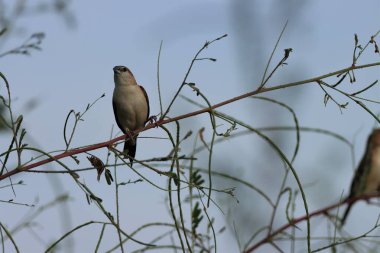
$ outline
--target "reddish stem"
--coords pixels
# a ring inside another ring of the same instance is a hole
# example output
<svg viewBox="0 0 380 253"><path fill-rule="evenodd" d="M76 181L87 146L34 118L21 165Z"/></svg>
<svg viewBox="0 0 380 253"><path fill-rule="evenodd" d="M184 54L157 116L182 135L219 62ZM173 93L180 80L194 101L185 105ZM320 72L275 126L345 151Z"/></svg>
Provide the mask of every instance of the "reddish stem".
<svg viewBox="0 0 380 253"><path fill-rule="evenodd" d="M348 199L347 199L342 202L336 203L321 209L315 211L309 214L309 219L314 216L323 215L325 215L331 210L341 206L344 204L352 204L360 200L364 200L368 201L373 198L377 198L380 197L380 193L375 193L377 194L365 195L358 196ZM272 241L275 236L296 224L297 224L303 221L307 220L307 216L305 215L298 218L293 219L292 221L282 226L252 246L243 253L247 253L252 252L255 250L266 243Z"/></svg>
<svg viewBox="0 0 380 253"><path fill-rule="evenodd" d="M296 82L289 83L266 88L264 87L260 87L255 90L230 99L226 100L207 108L202 109L189 113L172 118L158 121L154 124L150 124L141 129L133 132L133 136L138 133L152 128L158 126L187 118L207 112L209 112L212 110L248 97L256 95L262 93L296 86L308 83L312 83L319 80L349 71L354 69L358 69L371 67L380 65L380 62L373 63L355 66L348 67L331 73L308 79ZM60 159L77 154L90 151L109 146L118 141L122 140L127 137L129 137L126 135L121 136L105 142L99 143L83 148L69 150L62 153L51 158L44 159L44 160L17 168L2 175L0 175L0 181L4 179L19 173L51 162Z"/></svg>

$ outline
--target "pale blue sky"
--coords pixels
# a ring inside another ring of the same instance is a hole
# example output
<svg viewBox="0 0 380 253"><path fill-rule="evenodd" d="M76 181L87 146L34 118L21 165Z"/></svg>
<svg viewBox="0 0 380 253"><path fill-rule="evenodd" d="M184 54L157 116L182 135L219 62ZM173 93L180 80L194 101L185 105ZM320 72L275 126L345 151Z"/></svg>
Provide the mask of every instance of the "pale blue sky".
<svg viewBox="0 0 380 253"><path fill-rule="evenodd" d="M247 1L240 0L188 1L119 1L73 1L69 8L76 20L76 26L70 29L61 18L53 14L22 18L15 24L15 33L0 49L4 51L17 45L34 32L47 33L40 52L33 52L31 57L9 56L0 59L0 71L6 75L11 85L14 100L15 112L24 112L28 101L38 98L38 107L24 114L24 120L29 136L47 151L63 148L64 144L62 133L64 120L70 109L83 110L88 104L105 92L106 97L98 102L79 125L73 145L80 146L100 142L109 138L112 125L116 126L111 105L113 86L113 65L126 65L131 69L139 83L144 86L150 97L151 113L159 113L156 79L156 64L159 45L163 39L161 59L161 83L164 106L168 103L180 84L191 59L204 42L227 33L228 37L211 46L202 56L217 58L217 62L198 62L189 78L215 103L255 89L260 80L268 58L284 23L290 21L274 58L274 64L282 57L284 48L294 48L288 64L277 72L267 85L275 85L308 78L338 70L351 64L355 32L363 44L380 28L380 1L361 1L299 1L295 0ZM348 191L352 174L352 165L349 148L333 138L306 133L301 135L301 150L295 164L303 183L313 185L307 188L310 210L314 210L335 202ZM356 135L355 159L359 160L364 148L366 136L374 125L374 119L351 102L342 115L333 103L323 106L323 92L313 83L301 87L264 94L287 103L295 109L301 126L318 127L337 132L352 141ZM262 141L255 137L242 137L217 146L214 160L215 170L229 170L234 175L243 176L274 196L282 176L282 164ZM124 228L129 232L147 222L162 220L171 221L163 203L165 194L144 183L122 188L122 205ZM253 195L254 205L249 192L239 187L236 194L240 201L238 206L232 198L217 197L226 213L231 212L228 222L235 221L243 241L249 237L254 228L267 222L267 218L262 218L267 207ZM288 112L266 103L246 100L224 107L223 111L256 126L290 125L293 121ZM52 176L27 174L20 176L28 185L17 189L17 201L31 204L38 195L40 205L47 202L55 196ZM63 191L71 194L73 201L69 204L72 217L70 228L86 221L103 219L96 207L87 205L84 195L67 176L60 176ZM347 228L365 232L373 224L378 212L375 208L358 203L353 210ZM36 229L47 243L63 234L57 211L53 211L37 220L46 223ZM141 159L168 154L170 148L168 141L140 139L136 158ZM113 187L97 183L94 173L84 173L82 179L104 200L106 206L113 211ZM100 231L99 225L78 232L74 252L91 252L95 246L94 240ZM358 90L379 78L379 69L356 71L359 82L345 85L347 90ZM27 233L22 231L16 238L24 252L39 251L42 245ZM219 241L220 252L237 252L237 246L230 225ZM8 226L13 227L28 208L0 205L0 212L10 215ZM290 155L294 143L294 133L271 134ZM195 119L184 120L182 134L189 128L196 130L209 124L207 114ZM179 99L169 116L175 116L196 109ZM115 244L116 233L108 231L103 251ZM359 63L380 61L370 48ZM223 226L226 218L214 207L211 212L217 219L217 228ZM156 129L145 132L142 136L164 136L161 131ZM365 96L375 99L379 98L380 90L376 87ZM138 177L129 171L120 174L124 181ZM1 191L0 199L14 198L11 192ZM161 177L149 176L164 186L167 181ZM142 240L152 238L154 231L137 237ZM87 167L88 163L83 156L80 167ZM336 95L338 100L345 103L346 98ZM305 211L299 206L297 214L302 215ZM286 220L277 220L276 226L283 224ZM185 94L195 98L194 94L186 90ZM361 220L354 216L365 212ZM378 107L369 105L376 112L380 112ZM104 157L105 150L95 153ZM198 164L205 166L205 158ZM80 239L92 241L84 244ZM185 147L192 147L192 140ZM18 31L23 26L26 30Z"/></svg>

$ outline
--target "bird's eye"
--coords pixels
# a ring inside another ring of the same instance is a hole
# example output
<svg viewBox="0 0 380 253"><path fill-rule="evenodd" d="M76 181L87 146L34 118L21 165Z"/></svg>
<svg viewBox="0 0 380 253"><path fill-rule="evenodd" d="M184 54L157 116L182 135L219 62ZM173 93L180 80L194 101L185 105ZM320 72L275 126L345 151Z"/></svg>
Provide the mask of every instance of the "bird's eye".
<svg viewBox="0 0 380 253"><path fill-rule="evenodd" d="M126 72L127 70L127 68L126 67L122 67L121 70L122 72Z"/></svg>

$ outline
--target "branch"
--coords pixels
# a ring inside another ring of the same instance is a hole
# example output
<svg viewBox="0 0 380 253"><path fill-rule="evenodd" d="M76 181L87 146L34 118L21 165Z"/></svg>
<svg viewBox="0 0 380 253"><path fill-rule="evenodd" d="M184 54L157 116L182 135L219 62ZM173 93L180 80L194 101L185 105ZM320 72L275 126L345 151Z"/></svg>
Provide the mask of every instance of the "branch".
<svg viewBox="0 0 380 253"><path fill-rule="evenodd" d="M251 96L271 91L302 85L304 84L316 82L316 81L347 72L356 69L360 69L372 67L380 65L380 62L375 62L373 63L355 66L351 66L340 70L323 75L304 80L270 87L266 88L260 88L250 92L241 95L221 102L209 107L168 119L162 119L154 123L149 124L143 128L134 131L129 134L123 135L105 142L103 142L88 146L82 148L72 149L55 156L28 165L24 165L19 167L0 176L0 181L4 179L24 171L67 157L86 152L106 147L112 146L115 142L123 140L128 137L135 136L139 133L146 130L166 124L195 116L203 113L210 112L215 109L223 106L243 99ZM0 157L6 155L9 151L0 154Z"/></svg>
<svg viewBox="0 0 380 253"><path fill-rule="evenodd" d="M252 252L255 250L266 243L269 243L273 241L275 236L281 233L287 229L294 226L299 223L306 220L310 219L312 217L322 215L327 215L329 211L342 206L344 204L352 204L358 201L363 200L369 201L370 199L374 198L378 198L380 197L380 193L375 193L377 194L363 195L362 195L347 199L345 201L336 203L310 213L309 212L309 216L305 215L298 218L296 218L292 220L288 223L282 226L263 239L252 246L243 253L247 253Z"/></svg>

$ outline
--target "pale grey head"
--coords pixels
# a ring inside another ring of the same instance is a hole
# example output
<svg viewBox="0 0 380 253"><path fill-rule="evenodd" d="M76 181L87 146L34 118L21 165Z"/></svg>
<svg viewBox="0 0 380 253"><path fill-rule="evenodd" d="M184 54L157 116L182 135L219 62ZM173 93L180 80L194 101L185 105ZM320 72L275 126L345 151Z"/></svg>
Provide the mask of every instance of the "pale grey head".
<svg viewBox="0 0 380 253"><path fill-rule="evenodd" d="M123 66L115 66L113 69L114 73L114 77L115 85L137 85L136 81L132 73L127 67Z"/></svg>

